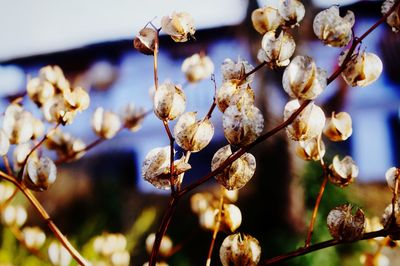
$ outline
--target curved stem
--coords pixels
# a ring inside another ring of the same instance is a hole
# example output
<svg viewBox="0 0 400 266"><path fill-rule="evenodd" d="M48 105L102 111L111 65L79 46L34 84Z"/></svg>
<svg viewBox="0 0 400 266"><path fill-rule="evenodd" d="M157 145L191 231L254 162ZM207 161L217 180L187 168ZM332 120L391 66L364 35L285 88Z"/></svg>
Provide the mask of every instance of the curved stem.
<svg viewBox="0 0 400 266"><path fill-rule="evenodd" d="M222 214L223 208L223 203L224 195L222 191L221 192L220 200L219 202L219 206L216 224L215 225L212 237L206 262L206 266L210 266L211 264L211 259L214 246L216 238L220 228Z"/></svg>

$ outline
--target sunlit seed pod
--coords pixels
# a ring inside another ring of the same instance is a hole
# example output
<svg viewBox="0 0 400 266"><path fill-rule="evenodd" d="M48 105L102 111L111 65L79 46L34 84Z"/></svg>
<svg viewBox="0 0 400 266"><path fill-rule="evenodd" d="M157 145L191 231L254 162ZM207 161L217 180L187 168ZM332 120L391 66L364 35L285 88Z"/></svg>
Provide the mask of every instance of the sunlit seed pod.
<svg viewBox="0 0 400 266"><path fill-rule="evenodd" d="M206 230L213 231L216 226L217 222L218 209L212 207L208 207L207 209L199 214L199 223L200 227Z"/></svg>
<svg viewBox="0 0 400 266"><path fill-rule="evenodd" d="M326 151L324 142L320 139L320 147L318 147L318 140L317 138L313 138L308 140L302 141L298 141L297 143L296 150L296 154L302 159L308 161L314 160L315 161L319 161L320 157L324 156Z"/></svg>
<svg viewBox="0 0 400 266"><path fill-rule="evenodd" d="M394 11L387 17L386 21L388 24L388 25L392 27L392 31L397 33L400 29L400 6L398 5ZM392 8L396 1L397 0L387 0L383 2L381 9L382 14L384 15L388 13L391 8Z"/></svg>
<svg viewBox="0 0 400 266"><path fill-rule="evenodd" d="M38 78L33 78L28 81L27 86L27 93L29 97L36 105L40 107L48 100L52 98L55 94L55 89L53 85L49 82L47 81L43 81Z"/></svg>
<svg viewBox="0 0 400 266"><path fill-rule="evenodd" d="M236 80L240 81L245 75L254 69L254 67L249 63L245 60L239 58L236 62L228 58L226 59L225 59L221 66L221 70L223 77L223 82L225 82L231 80ZM239 85L247 86L250 82L252 82L254 78L254 74L252 74L242 81Z"/></svg>
<svg viewBox="0 0 400 266"><path fill-rule="evenodd" d="M185 42L189 39L194 37L195 30L194 21L192 17L189 13L183 12L173 12L170 16L166 16L162 17L161 21L161 25L162 31L171 36L172 39L176 42Z"/></svg>
<svg viewBox="0 0 400 266"><path fill-rule="evenodd" d="M111 255L111 260L112 266L129 266L130 264L130 256L128 251L124 250L123 251L119 251L115 252Z"/></svg>
<svg viewBox="0 0 400 266"><path fill-rule="evenodd" d="M154 111L157 116L162 120L173 120L175 119L184 112L186 105L186 97L182 89L170 82L165 82L159 86L154 95Z"/></svg>
<svg viewBox="0 0 400 266"><path fill-rule="evenodd" d="M331 117L327 119L325 127L323 133L332 141L343 141L348 139L352 134L352 121L351 117L348 113L344 112L336 113L333 112Z"/></svg>
<svg viewBox="0 0 400 266"><path fill-rule="evenodd" d="M383 225L382 225L379 217L378 216L374 216L371 218L366 218L366 221L365 232L369 232L378 231L384 229ZM370 240L368 241L380 241L384 239L386 237L377 237Z"/></svg>
<svg viewBox="0 0 400 266"><path fill-rule="evenodd" d="M226 237L221 246L219 253L221 262L223 266L231 266L229 265L238 266L246 265L249 266L253 266L258 265L261 255L261 248L257 239L247 234L238 233Z"/></svg>
<svg viewBox="0 0 400 266"><path fill-rule="evenodd" d="M307 56L301 56L299 55L294 58L285 70L282 78L282 82L284 90L288 93L290 97L295 98L311 100L316 98L320 94L321 94L327 85L327 72L321 68L317 67L314 61L311 57Z"/></svg>
<svg viewBox="0 0 400 266"><path fill-rule="evenodd" d="M4 210L2 213L2 219L3 223L7 226L15 226L20 227L26 222L27 218L27 213L25 209L25 208L20 205L8 205Z"/></svg>
<svg viewBox="0 0 400 266"><path fill-rule="evenodd" d="M210 206L210 202L214 199L213 195L211 193L203 192L201 193L195 193L195 194L191 196L190 201L191 210L196 214L199 214L203 212Z"/></svg>
<svg viewBox="0 0 400 266"><path fill-rule="evenodd" d="M39 159L33 158L29 158L25 166L23 179L26 186L30 189L37 191L43 191L48 189L56 180L57 174L57 170L56 166L52 160L48 157L42 157Z"/></svg>
<svg viewBox="0 0 400 266"><path fill-rule="evenodd" d="M128 129L132 132L134 132L138 131L141 127L141 126L146 114L143 108L140 108L136 107L133 103L129 103L131 104L126 105L122 113L122 119L124 127Z"/></svg>
<svg viewBox="0 0 400 266"><path fill-rule="evenodd" d="M393 212L393 206L392 204L388 204L384 211L383 216L382 214L381 222L384 228L386 228L390 226L392 222L395 225L400 226L400 205L400 201L398 198L395 202L394 207L394 215L392 214ZM392 220L392 217L394 217L394 220Z"/></svg>
<svg viewBox="0 0 400 266"><path fill-rule="evenodd" d="M365 253L360 256L360 263L365 266L389 266L391 265L390 260L387 256L379 252L380 253L369 254L371 253Z"/></svg>
<svg viewBox="0 0 400 266"><path fill-rule="evenodd" d="M346 205L341 205L335 208L330 211L327 217L327 223L329 231L332 237L337 240L342 241L354 241L358 239L362 238L365 230L365 217L363 211L358 207L354 213L353 210L353 206L349 204L344 204Z"/></svg>
<svg viewBox="0 0 400 266"><path fill-rule="evenodd" d="M155 46L155 42L158 37L157 38L158 33L155 29L149 28L143 28L135 38L133 42L134 48L140 52L147 55L153 55L154 53Z"/></svg>
<svg viewBox="0 0 400 266"><path fill-rule="evenodd" d="M110 233L104 233L100 236L98 236L94 239L93 243L93 247L96 253L106 257L110 257L114 253L122 251L125 251L127 243L127 241L124 235L117 233L116 234Z"/></svg>
<svg viewBox="0 0 400 266"><path fill-rule="evenodd" d="M176 142L180 147L188 151L197 152L201 150L207 146L211 140L214 134L214 127L209 119L204 119L196 121L196 112L187 112L182 115L178 120L174 128L174 134Z"/></svg>
<svg viewBox="0 0 400 266"><path fill-rule="evenodd" d="M49 66L42 67L39 71L39 75L40 79L45 81L49 82L54 85L57 85L58 81L62 79L65 79L64 74L60 67L56 65L52 66L48 65Z"/></svg>
<svg viewBox="0 0 400 266"><path fill-rule="evenodd" d="M173 247L173 243L170 237L166 235L164 235L161 242L159 250L159 254L163 257L168 257ZM146 245L146 251L149 253L147 254L151 254L152 249L154 244L156 235L153 233L151 233L146 239L145 243Z"/></svg>
<svg viewBox="0 0 400 266"><path fill-rule="evenodd" d="M300 24L298 23L303 19L305 14L305 10L304 6L300 1L296 0L280 0L278 6L278 11L279 13L285 21L285 26L290 27L292 27Z"/></svg>
<svg viewBox="0 0 400 266"><path fill-rule="evenodd" d="M340 160L338 155L336 155L333 159L332 163L329 167L330 171L329 175L329 179L332 183L341 187L345 187L349 185L354 182L358 175L359 171L357 166L353 160L350 156L346 156L341 160Z"/></svg>
<svg viewBox="0 0 400 266"><path fill-rule="evenodd" d="M72 258L70 254L67 249L58 242L54 241L49 245L48 250L48 254L50 261L53 265L62 266L67 266L71 263Z"/></svg>
<svg viewBox="0 0 400 266"><path fill-rule="evenodd" d="M0 156L3 156L7 154L10 146L10 142L8 136L3 129L0 128Z"/></svg>
<svg viewBox="0 0 400 266"><path fill-rule="evenodd" d="M22 230L23 239L25 244L28 248L37 250L41 248L45 242L46 238L46 236L44 232L38 227L24 227Z"/></svg>
<svg viewBox="0 0 400 266"><path fill-rule="evenodd" d="M239 191L237 190L228 190L225 188L223 188L223 191L224 199L226 202L233 203L237 201L238 199Z"/></svg>
<svg viewBox="0 0 400 266"><path fill-rule="evenodd" d="M85 153L86 144L82 140L73 138L70 134L64 132L59 128L55 129L57 130L52 130L47 136L45 143L47 148L51 150L56 150L57 156L61 159L67 159L68 162L72 160L81 158Z"/></svg>
<svg viewBox="0 0 400 266"><path fill-rule="evenodd" d="M321 108L313 103L309 103L307 107L305 107L289 126L286 127L286 132L288 137L296 141L303 141L318 137L321 134L325 124L325 117L324 113ZM292 100L287 103L284 110L284 120L287 120L300 106L299 100Z"/></svg>
<svg viewBox="0 0 400 266"><path fill-rule="evenodd" d="M114 137L118 132L121 128L122 124L120 119L118 115L114 113L109 111L105 111L102 107L98 107L95 111L93 115L92 122L92 127L95 133L100 137L106 139L110 139Z"/></svg>
<svg viewBox="0 0 400 266"><path fill-rule="evenodd" d="M59 95L45 102L45 103L42 107L42 111L46 120L49 122L54 123L60 123L64 125L70 124L73 122L77 112L70 109L66 104L63 96Z"/></svg>
<svg viewBox="0 0 400 266"><path fill-rule="evenodd" d="M227 167L219 174L215 176L216 180L224 187L229 190L236 190L242 188L251 179L254 174L256 167L256 161L254 156L249 153L245 153L231 164L231 165ZM226 145L218 150L214 155L212 159L211 168L213 172L216 169L233 154L230 145Z"/></svg>
<svg viewBox="0 0 400 266"><path fill-rule="evenodd" d="M400 192L400 169L396 167L392 167L387 170L385 175L387 183L389 187L392 191L395 191L396 189L396 182L397 184L397 190L399 194Z"/></svg>
<svg viewBox="0 0 400 266"><path fill-rule="evenodd" d="M44 123L40 120L33 117L32 123L33 125L33 134L32 139L37 139L42 136L43 136L45 132L45 128Z"/></svg>
<svg viewBox="0 0 400 266"><path fill-rule="evenodd" d="M11 144L18 144L23 143L28 141L32 138L34 131L32 120L33 120L33 115L29 112L25 110L20 106L16 104L10 104L5 111L3 122L3 130L7 135Z"/></svg>
<svg viewBox="0 0 400 266"><path fill-rule="evenodd" d="M217 106L221 112L225 112L226 108L232 105L249 106L254 104L254 92L249 85L244 87L242 86L238 86L239 81L235 80L230 80L223 83L221 87L217 90L216 94Z"/></svg>
<svg viewBox="0 0 400 266"><path fill-rule="evenodd" d="M13 152L13 166L15 171L19 171L20 169L23 165L27 156L30 152L33 147L30 142L25 142L27 143L18 144L15 148ZM37 158L37 154L38 153L34 152L30 155L30 158Z"/></svg>
<svg viewBox="0 0 400 266"><path fill-rule="evenodd" d="M231 232L235 232L240 226L242 221L242 215L240 209L236 206L232 204L224 204L223 207L221 218L221 229L227 231Z"/></svg>
<svg viewBox="0 0 400 266"><path fill-rule="evenodd" d="M224 113L222 118L225 138L229 141L230 144L237 145L241 147L251 143L257 139L261 135L264 125L264 120L263 116L261 112L258 108L253 105L240 108L234 105L227 108Z"/></svg>
<svg viewBox="0 0 400 266"><path fill-rule="evenodd" d="M268 6L265 7L256 9L252 12L252 13L251 17L254 29L261 34L265 34L266 32L275 30L280 26L284 24L284 21L280 14L279 15L278 9Z"/></svg>
<svg viewBox="0 0 400 266"><path fill-rule="evenodd" d="M339 7L336 5L334 5L329 8L320 12L315 16L313 24L313 28L314 32L319 39L322 40L325 45L336 47L342 47L347 45L350 41L352 37L352 28L354 24L355 20L354 14L352 11L348 11L344 17L341 17L339 13Z"/></svg>
<svg viewBox="0 0 400 266"><path fill-rule="evenodd" d="M89 107L90 103L90 98L88 93L81 87L77 87L72 90L68 90L64 91L63 95L65 103L65 104L68 108L72 110L83 111L87 109Z"/></svg>
<svg viewBox="0 0 400 266"><path fill-rule="evenodd" d="M380 76L382 72L383 68L382 62L378 56L372 53L360 52L352 59L348 63L346 67L342 72L341 75L345 81L348 85L353 87L358 86L364 87L376 81ZM345 57L346 57L348 50L347 50L339 57L339 66L341 66Z"/></svg>
<svg viewBox="0 0 400 266"><path fill-rule="evenodd" d="M286 66L290 63L290 58L293 54L295 50L296 45L294 40L290 33L286 31L281 31L277 37L275 31L270 31L265 33L262 39L261 48L259 52L257 57L259 61L263 62L267 62L270 68L274 68L279 67Z"/></svg>
<svg viewBox="0 0 400 266"><path fill-rule="evenodd" d="M194 83L210 77L211 75L214 71L214 65L210 58L211 57L209 57L205 55L197 53L189 57L184 60L181 69L182 71L185 75L188 81Z"/></svg>
<svg viewBox="0 0 400 266"><path fill-rule="evenodd" d="M0 204L3 204L5 202L13 195L14 191L16 188L11 185L10 183L0 182Z"/></svg>

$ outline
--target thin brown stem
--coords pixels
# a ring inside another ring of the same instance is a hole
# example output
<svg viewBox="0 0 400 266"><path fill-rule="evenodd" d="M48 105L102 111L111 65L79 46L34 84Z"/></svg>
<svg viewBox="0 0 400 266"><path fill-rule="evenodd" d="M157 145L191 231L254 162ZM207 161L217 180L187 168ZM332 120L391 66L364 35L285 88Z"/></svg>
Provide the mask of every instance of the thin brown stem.
<svg viewBox="0 0 400 266"><path fill-rule="evenodd" d="M175 178L174 171L175 173L174 166L174 142L175 140L170 130L168 123L168 121L164 120L163 119L163 124L166 132L169 139L170 145L170 179L171 195L175 195L176 190L175 189Z"/></svg>
<svg viewBox="0 0 400 266"><path fill-rule="evenodd" d="M158 88L158 59L159 41L159 30L157 30L157 33L155 38L154 55L153 61L154 63L154 80L155 90L159 89Z"/></svg>
<svg viewBox="0 0 400 266"><path fill-rule="evenodd" d="M259 70L266 65L267 65L267 62L265 61L263 62L258 65L253 69L247 73L241 78L239 83L243 82L245 79L251 75Z"/></svg>
<svg viewBox="0 0 400 266"><path fill-rule="evenodd" d="M394 175L396 176L395 181L395 186L393 191L392 202L392 211L390 219L389 226L391 226L396 223L396 211L395 213L396 207L395 209L398 196L398 192L399 178L398 179L399 173L399 169L396 168L396 172L398 172Z"/></svg>
<svg viewBox="0 0 400 266"><path fill-rule="evenodd" d="M8 174L11 175L13 174L13 172L8 159L7 155L5 155L4 154L3 159L5 166L6 169Z"/></svg>
<svg viewBox="0 0 400 266"><path fill-rule="evenodd" d="M213 232L212 239L210 245L206 262L206 266L210 266L211 264L211 259L216 238L220 228L222 214L223 208L223 203L224 195L221 188L221 194L219 203L219 207L218 212L217 219Z"/></svg>

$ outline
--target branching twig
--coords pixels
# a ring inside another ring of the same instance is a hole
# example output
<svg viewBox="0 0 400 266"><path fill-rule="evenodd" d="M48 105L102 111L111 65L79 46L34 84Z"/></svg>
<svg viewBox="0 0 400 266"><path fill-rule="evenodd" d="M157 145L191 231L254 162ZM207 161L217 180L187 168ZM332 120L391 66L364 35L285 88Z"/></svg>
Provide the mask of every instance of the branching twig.
<svg viewBox="0 0 400 266"><path fill-rule="evenodd" d="M212 237L206 262L206 266L210 266L211 264L211 259L214 246L216 238L220 228L221 218L222 217L223 205L224 195L221 188L221 194L219 203L219 207L217 216L217 220L215 225Z"/></svg>

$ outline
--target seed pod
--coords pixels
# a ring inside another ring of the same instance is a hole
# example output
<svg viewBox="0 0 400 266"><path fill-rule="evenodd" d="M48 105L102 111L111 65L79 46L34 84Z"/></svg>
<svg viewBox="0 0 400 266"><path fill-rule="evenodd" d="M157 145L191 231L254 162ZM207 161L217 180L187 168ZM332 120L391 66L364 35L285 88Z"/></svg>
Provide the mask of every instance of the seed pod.
<svg viewBox="0 0 400 266"><path fill-rule="evenodd" d="M304 6L300 1L296 0L280 0L278 6L278 11L281 16L282 16L286 23L284 24L288 27L293 27L300 24L298 23L303 19L305 14L305 10Z"/></svg>
<svg viewBox="0 0 400 266"><path fill-rule="evenodd" d="M261 46L262 47L259 51L257 57L260 62L267 62L270 68L274 68L279 67L286 66L290 63L290 58L293 54L295 50L296 45L294 40L290 33L285 31L281 31L281 32L277 37L275 31L270 31L265 33L262 39Z"/></svg>
<svg viewBox="0 0 400 266"><path fill-rule="evenodd" d="M325 117L324 113L321 108L314 104L315 103L310 103L294 120L287 128L286 126L286 132L289 138L298 141L303 141L318 137L322 132L325 122ZM287 120L300 106L299 100L292 100L287 103L284 110L284 120Z"/></svg>
<svg viewBox="0 0 400 266"><path fill-rule="evenodd" d="M235 232L237 228L239 228L241 224L242 220L242 215L240 209L236 206L232 204L224 204L223 207L221 218L221 230L232 232Z"/></svg>
<svg viewBox="0 0 400 266"><path fill-rule="evenodd" d="M223 266L227 266L231 265L238 266L246 265L249 266L253 266L257 265L260 259L261 253L261 248L257 239L247 234L238 233L226 237L221 246L220 251L220 259Z"/></svg>
<svg viewBox="0 0 400 266"><path fill-rule="evenodd" d="M130 256L128 251L124 250L122 251L118 251L113 253L111 257L111 262L113 266L129 266L130 264Z"/></svg>
<svg viewBox="0 0 400 266"><path fill-rule="evenodd" d="M315 16L313 24L313 28L314 32L319 39L322 40L325 45L336 47L342 47L347 45L350 41L352 37L352 28L354 24L355 20L354 13L351 11L347 11L346 15L342 18L339 14L339 7L336 5L334 5L329 8L320 12Z"/></svg>
<svg viewBox="0 0 400 266"><path fill-rule="evenodd" d="M329 167L330 171L329 175L329 179L332 183L341 187L345 187L351 184L355 179L358 175L359 171L358 168L353 160L350 156L346 156L341 160L340 160L338 155L336 155L333 159L332 163Z"/></svg>
<svg viewBox="0 0 400 266"><path fill-rule="evenodd" d="M399 180L400 174L400 169L396 167L392 167L387 170L385 175L387 183L389 187L392 191L395 191L396 187L396 181L397 183L397 191L400 192L399 187L400 189L400 178Z"/></svg>
<svg viewBox="0 0 400 266"><path fill-rule="evenodd" d="M251 19L252 19L253 26L257 32L261 34L265 34L266 32L275 30L280 26L284 24L284 21L277 9L272 7L266 6L266 7L255 9L252 13Z"/></svg>
<svg viewBox="0 0 400 266"><path fill-rule="evenodd" d="M64 97L61 95L57 95L44 103L42 107L42 111L46 120L49 122L56 123L61 123L64 125L71 124L76 116L77 112L70 109L66 104Z"/></svg>
<svg viewBox="0 0 400 266"><path fill-rule="evenodd" d="M162 29L166 34L170 35L172 39L176 42L186 42L189 38L193 38L195 31L194 21L191 15L185 12L173 12L171 16L164 16L161 20L161 25Z"/></svg>
<svg viewBox="0 0 400 266"><path fill-rule="evenodd" d="M32 249L39 250L43 245L46 239L46 236L44 232L38 227L26 227L22 229L22 233L24 240L25 245L29 248Z"/></svg>
<svg viewBox="0 0 400 266"><path fill-rule="evenodd" d="M135 38L133 44L135 49L136 49L140 52L146 55L153 55L154 53L155 45L155 41L157 37L158 33L157 31L151 28L143 28Z"/></svg>
<svg viewBox="0 0 400 266"><path fill-rule="evenodd" d="M214 132L214 127L209 119L201 120L196 121L196 112L187 112L182 115L178 120L174 128L174 134L176 142L180 147L188 151L197 152L201 150L207 146L211 140L213 136Z"/></svg>
<svg viewBox="0 0 400 266"><path fill-rule="evenodd" d="M397 33L400 29L400 6L398 5L394 11L387 17L386 21L388 24L388 25L392 27L392 31ZM387 0L383 2L381 9L381 11L383 15L387 14L392 7L395 3L397 1L393 0Z"/></svg>
<svg viewBox="0 0 400 266"><path fill-rule="evenodd" d="M260 110L256 107L252 105L248 107L241 108L235 105L233 105L226 109L223 115L223 122L224 134L229 143L234 145L243 146L247 145L255 140L261 135L264 125L264 119Z"/></svg>
<svg viewBox="0 0 400 266"><path fill-rule="evenodd" d="M129 103L131 104L126 105L121 115L124 127L129 129L131 132L135 132L139 130L146 114L143 108L137 108L133 103Z"/></svg>
<svg viewBox="0 0 400 266"><path fill-rule="evenodd" d="M55 65L53 66L47 65L49 66L42 67L39 71L39 78L42 80L47 81L54 85L57 85L60 80L65 79L64 74L62 70L59 66Z"/></svg>
<svg viewBox="0 0 400 266"><path fill-rule="evenodd" d="M69 161L81 158L85 153L86 144L82 140L74 138L69 134L63 132L59 127L55 130L51 131L48 135L45 143L47 148L51 150L56 150L57 155L60 159Z"/></svg>
<svg viewBox="0 0 400 266"><path fill-rule="evenodd" d="M365 229L365 217L363 212L359 207L354 214L352 213L353 206L349 204L345 204L337 207L330 211L327 217L327 223L329 231L332 237L337 240L342 241L347 241L351 242L359 239L363 236Z"/></svg>
<svg viewBox="0 0 400 266"><path fill-rule="evenodd" d="M0 156L3 156L7 154L10 146L10 142L8 136L3 129L0 128Z"/></svg>
<svg viewBox="0 0 400 266"><path fill-rule="evenodd" d="M328 118L323 132L331 141L343 141L349 138L352 134L352 121L351 117L348 113L344 112L342 112L335 114L333 111L331 118Z"/></svg>
<svg viewBox="0 0 400 266"><path fill-rule="evenodd" d="M238 86L238 80L230 80L223 83L221 87L217 90L216 95L217 105L220 111L223 112L230 106L234 105L245 106L249 106L254 104L254 91L248 86L244 87L242 86Z"/></svg>
<svg viewBox="0 0 400 266"><path fill-rule="evenodd" d="M394 215L392 215L393 211L393 206L392 204L388 204L384 211L383 215L382 216L381 222L384 228L386 228L390 226L392 222L396 225L399 226L400 226L400 205L400 201L398 198L395 202L394 207ZM392 221L392 217L394 217L394 221Z"/></svg>
<svg viewBox="0 0 400 266"><path fill-rule="evenodd" d="M159 252L162 257L168 257L173 247L173 243L170 237L166 235L164 235L161 241ZM154 244L156 235L153 233L151 233L146 239L145 243L146 245L146 251L149 253L147 254L151 254L152 249Z"/></svg>
<svg viewBox="0 0 400 266"><path fill-rule="evenodd" d="M25 142L27 143L18 144L15 148L13 152L13 166L15 171L19 171L20 169L24 164L25 160L27 156L33 148L30 142ZM30 158L37 158L37 153L35 150L30 156Z"/></svg>
<svg viewBox="0 0 400 266"><path fill-rule="evenodd" d="M29 141L32 137L34 132L33 125L32 120L33 122L33 116L30 112L26 111L20 106L16 104L10 104L5 111L3 122L3 130L7 135L11 144L18 144L23 143Z"/></svg>
<svg viewBox="0 0 400 266"><path fill-rule="evenodd" d="M20 227L26 222L27 218L27 213L25 209L25 208L20 205L8 205L4 210L2 213L2 219L3 223L7 226L15 226Z"/></svg>
<svg viewBox="0 0 400 266"><path fill-rule="evenodd" d="M53 265L62 266L67 266L71 263L72 258L70 254L67 249L58 242L54 241L49 245L48 250L48 255L50 260Z"/></svg>
<svg viewBox="0 0 400 266"><path fill-rule="evenodd" d="M80 111L80 112L85 110L89 107L90 103L90 98L88 93L81 87L77 87L72 90L65 90L63 94L64 99L66 107L72 110Z"/></svg>
<svg viewBox="0 0 400 266"><path fill-rule="evenodd" d="M32 123L33 125L33 134L32 139L37 139L42 136L44 135L45 129L44 123L40 120L33 117Z"/></svg>
<svg viewBox="0 0 400 266"><path fill-rule="evenodd" d="M48 189L50 185L54 183L56 179L57 173L56 165L54 163L50 158L46 157L41 157L39 160L35 158L29 158L25 166L24 173L24 182L28 188L37 191L43 191Z"/></svg>
<svg viewBox="0 0 400 266"><path fill-rule="evenodd" d="M326 151L325 146L325 145L321 139L320 144L320 152L318 149L318 142L317 138L313 138L308 140L302 141L298 141L297 144L296 149L296 153L301 159L309 161L311 160L318 161L320 160L320 156L324 156Z"/></svg>
<svg viewBox="0 0 400 266"><path fill-rule="evenodd" d="M191 210L196 214L200 214L206 211L206 210L214 199L213 195L210 193L205 193L207 192L203 193L197 193L191 196L190 200Z"/></svg>
<svg viewBox="0 0 400 266"><path fill-rule="evenodd" d="M168 82L164 82L155 92L154 97L154 111L157 116L162 120L173 120L175 119L184 112L186 104L186 98L184 92L177 86L172 83Z"/></svg>
<svg viewBox="0 0 400 266"><path fill-rule="evenodd" d="M254 156L249 153L245 153L222 171L222 172L215 177L218 182L224 187L229 190L236 190L241 188L251 179L254 174L256 167L256 161ZM211 167L212 171L219 167L220 165L232 155L232 153L230 145L226 145L218 150L214 155L212 161Z"/></svg>
<svg viewBox="0 0 400 266"><path fill-rule="evenodd" d="M121 128L121 123L120 119L118 115L114 113L109 111L105 111L101 106L94 111L92 122L92 127L95 133L102 138L109 139L113 138L118 132Z"/></svg>
<svg viewBox="0 0 400 266"><path fill-rule="evenodd" d="M238 200L238 196L239 194L238 190L228 190L225 188L223 188L224 200L226 200L226 202L233 203L237 201Z"/></svg>
<svg viewBox="0 0 400 266"><path fill-rule="evenodd" d="M295 98L312 100L316 98L324 90L327 85L327 72L322 69L317 67L314 61L311 57L307 56L296 56L291 62L285 70L282 78L282 82L284 90L288 93L290 97Z"/></svg>
<svg viewBox="0 0 400 266"><path fill-rule="evenodd" d="M170 265L165 262L157 262L156 261L155 266L168 266ZM144 266L149 266L149 262L147 262L142 265Z"/></svg>
<svg viewBox="0 0 400 266"><path fill-rule="evenodd" d="M373 254L369 253L365 253L360 256L360 261L362 265L367 266L389 266L390 264L390 259L386 256L379 252L380 253L375 253Z"/></svg>
<svg viewBox="0 0 400 266"><path fill-rule="evenodd" d="M203 54L197 54L197 53L185 59L183 62L181 69L184 74L189 82L194 83L210 77L211 75L214 71L214 65L210 58L207 56Z"/></svg>
<svg viewBox="0 0 400 266"><path fill-rule="evenodd" d="M0 204L2 204L8 200L13 194L15 189L10 183L0 182Z"/></svg>
<svg viewBox="0 0 400 266"><path fill-rule="evenodd" d="M223 82L225 82L231 80L239 80L239 81L248 73L254 69L254 67L245 60L238 58L237 62L234 61L228 58L226 59L225 59L221 66L221 70L223 77ZM242 81L239 85L247 86L254 78L254 74L252 74Z"/></svg>
<svg viewBox="0 0 400 266"><path fill-rule="evenodd" d="M49 82L44 80L42 80L39 78L33 78L28 81L27 86L27 93L30 99L39 107L41 107L45 102L55 96L55 89L53 85Z"/></svg>
<svg viewBox="0 0 400 266"><path fill-rule="evenodd" d="M119 251L123 251L125 250L127 245L127 241L124 235L117 233L104 233L100 236L97 236L94 241L93 243L93 247L96 253L106 257L110 257L113 254Z"/></svg>
<svg viewBox="0 0 400 266"><path fill-rule="evenodd" d="M358 86L364 87L376 81L380 76L383 70L383 66L382 62L378 56L372 53L362 52L358 54L353 59L349 61L345 69L341 73L342 77L348 85L353 87ZM341 66L346 56L348 51L346 51L339 57L339 66Z"/></svg>
<svg viewBox="0 0 400 266"><path fill-rule="evenodd" d="M213 231L216 226L217 222L218 209L213 207L209 206L204 211L199 214L199 223L200 227L206 230Z"/></svg>

